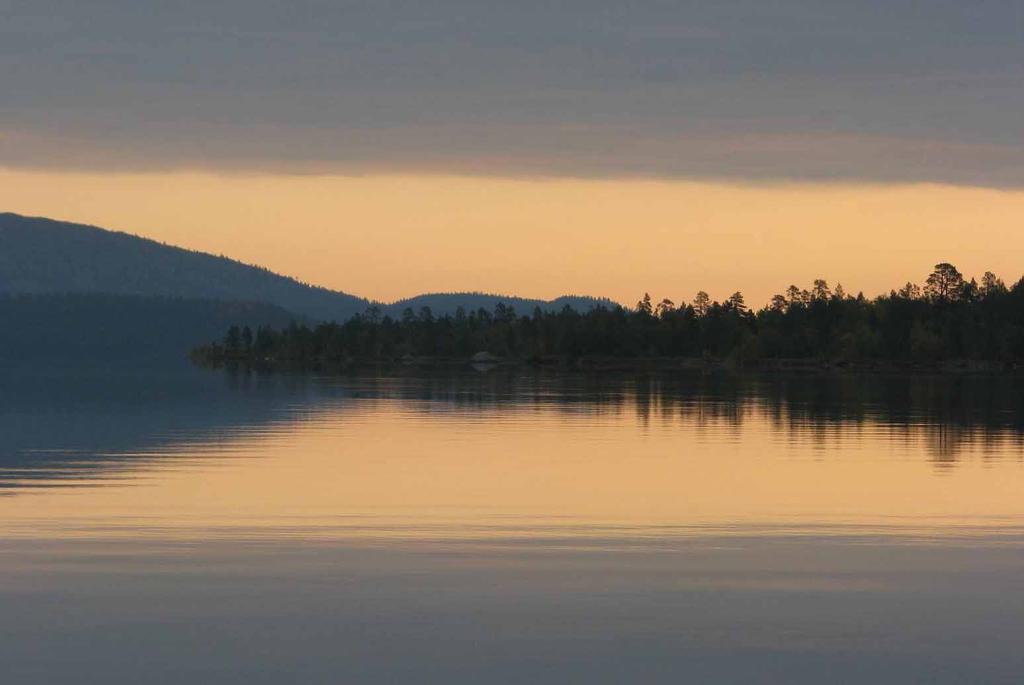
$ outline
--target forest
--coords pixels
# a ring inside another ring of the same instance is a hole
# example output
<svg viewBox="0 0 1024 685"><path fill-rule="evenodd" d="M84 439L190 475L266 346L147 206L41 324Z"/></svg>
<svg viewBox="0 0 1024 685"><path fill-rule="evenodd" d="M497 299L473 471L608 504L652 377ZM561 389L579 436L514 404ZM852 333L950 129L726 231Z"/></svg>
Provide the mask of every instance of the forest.
<svg viewBox="0 0 1024 685"><path fill-rule="evenodd" d="M1024 360L1024 278L1009 287L990 271L979 280L967 280L953 264L939 263L921 286L912 282L875 298L849 294L819 278L807 290L792 285L756 312L748 307L740 291L719 302L701 290L689 303L677 304L668 298L656 301L646 294L633 308L598 306L583 313L568 307L556 312L533 311L524 314L500 303L492 310L456 311L454 315L435 316L429 308L406 309L398 319L383 315L374 307L342 323L325 323L312 327L295 323L283 328L232 326L221 341L193 350L193 360L205 364L240 362L259 365L323 366L422 358L469 359L474 355L538 363L609 359L700 359L752 364L770 360L813 360L840 364L873 361L932 363L955 360L993 362L1010 365Z"/></svg>

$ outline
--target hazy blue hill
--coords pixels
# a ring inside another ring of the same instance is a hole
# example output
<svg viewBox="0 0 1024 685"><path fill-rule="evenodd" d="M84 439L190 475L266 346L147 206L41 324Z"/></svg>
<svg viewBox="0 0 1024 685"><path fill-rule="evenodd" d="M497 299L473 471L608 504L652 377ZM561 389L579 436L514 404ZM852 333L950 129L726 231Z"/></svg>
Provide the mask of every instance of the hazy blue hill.
<svg viewBox="0 0 1024 685"><path fill-rule="evenodd" d="M297 316L281 308L269 304L142 296L77 293L60 294L0 295L0 362L37 360L58 364L65 361L75 362L85 359L124 362L185 360L190 350L198 344L221 339L230 325L268 325L278 327L287 326Z"/></svg>
<svg viewBox="0 0 1024 685"><path fill-rule="evenodd" d="M601 305L611 308L617 305L608 299L583 296L563 296L549 301L494 294L472 293L437 293L425 294L397 301L383 307L383 312L395 318L400 317L405 309L410 308L418 313L422 307L429 307L434 316L452 315L460 305L468 312L483 308L491 312L498 303L513 307L518 314L530 315L537 306L546 311L559 311L567 305L578 311L584 312Z"/></svg>
<svg viewBox="0 0 1024 685"><path fill-rule="evenodd" d="M43 359L56 363L62 360L167 360L184 358L193 347L221 339L230 325L286 327L293 319L301 322L344 321L372 304L366 299L314 286L227 258L170 246L136 236L85 225L0 213L0 361ZM499 301L527 315L536 307L557 311L567 305L582 311L610 301L584 297L564 297L549 301L476 293L426 294L379 308L398 319L406 308L430 307L436 316L454 314L459 305L468 311L483 308L492 311Z"/></svg>
<svg viewBox="0 0 1024 685"><path fill-rule="evenodd" d="M84 225L0 212L0 293L96 293L269 303L314 320L343 320L365 309L368 301L351 295L308 285L263 269L226 258L178 248L135 236Z"/></svg>

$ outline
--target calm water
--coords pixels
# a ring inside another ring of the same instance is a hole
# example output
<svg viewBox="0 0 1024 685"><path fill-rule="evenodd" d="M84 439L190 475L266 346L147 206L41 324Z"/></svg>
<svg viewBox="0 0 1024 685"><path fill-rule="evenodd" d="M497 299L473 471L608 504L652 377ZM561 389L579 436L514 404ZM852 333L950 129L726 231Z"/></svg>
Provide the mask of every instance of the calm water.
<svg viewBox="0 0 1024 685"><path fill-rule="evenodd" d="M4 369L0 379L0 683L1020 683L1024 665L1024 385L1012 378L843 378L759 376L595 377L485 373L304 378L176 369L157 371Z"/></svg>

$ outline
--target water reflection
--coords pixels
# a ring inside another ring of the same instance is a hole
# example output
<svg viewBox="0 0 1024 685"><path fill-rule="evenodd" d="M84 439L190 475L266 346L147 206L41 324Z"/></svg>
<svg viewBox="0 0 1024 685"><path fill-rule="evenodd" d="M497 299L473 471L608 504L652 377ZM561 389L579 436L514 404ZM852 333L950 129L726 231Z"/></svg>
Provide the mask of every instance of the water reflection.
<svg viewBox="0 0 1024 685"><path fill-rule="evenodd" d="M258 377L212 374L182 364L141 368L126 366L57 368L24 366L0 368L0 485L0 494L33 487L74 487L132 475L133 471L163 460L182 459L184 447L209 441L226 441L239 434L271 430L301 414L344 400L344 388L319 386L302 376Z"/></svg>
<svg viewBox="0 0 1024 685"><path fill-rule="evenodd" d="M1008 378L693 375L661 376L526 374L501 370L427 375L421 372L315 377L179 369L171 373L23 375L4 385L0 427L7 439L0 455L0 480L9 496L34 494L26 501L0 507L8 534L73 536L114 533L139 536L200 534L213 537L406 538L556 536L690 535L694 529L716 534L738 526L742 531L816 530L849 533L898 529L906 534L1014 527L1024 511L1020 490L1023 434L1017 382Z"/></svg>
<svg viewBox="0 0 1024 685"><path fill-rule="evenodd" d="M410 372L327 378L181 370L7 370L0 373L0 466L8 495L0 503L0 678L13 683L417 683L906 683L1017 682L1024 666L1018 638L1024 626L1024 475L1019 387L1012 378L553 375L489 372L427 375Z"/></svg>
<svg viewBox="0 0 1024 685"><path fill-rule="evenodd" d="M183 366L145 370L117 368L60 370L34 369L0 369L0 492L36 487L63 487L102 483L165 459L181 459L190 445L277 430L311 416L359 410L361 401L388 401L423 412L465 415L508 408L572 415L614 416L663 431L672 427L696 431L739 429L746 422L761 423L790 441L813 444L825 453L837 438L865 432L886 434L890 440L920 440L931 462L940 469L953 467L964 454L977 452L984 461L1019 460L1024 452L1024 383L1013 377L969 376L907 376L682 374L661 376L536 374L503 371L430 373L420 371L324 378L233 370L210 372Z"/></svg>

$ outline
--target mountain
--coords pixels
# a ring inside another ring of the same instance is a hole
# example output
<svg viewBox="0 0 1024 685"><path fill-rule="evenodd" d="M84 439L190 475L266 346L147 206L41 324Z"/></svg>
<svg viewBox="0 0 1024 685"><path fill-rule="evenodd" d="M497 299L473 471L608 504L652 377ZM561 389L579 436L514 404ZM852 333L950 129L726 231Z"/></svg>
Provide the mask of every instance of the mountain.
<svg viewBox="0 0 1024 685"><path fill-rule="evenodd" d="M535 308L558 311L567 306L584 311L599 305L614 306L609 300L586 297L567 296L548 301L480 293L439 293L422 295L390 304L373 303L366 299L314 286L227 258L179 248L136 236L78 224L0 212L0 361L43 359L55 362L86 359L117 360L183 360L192 347L222 338L229 325L286 327L291 321L343 321L373 305L397 319L409 307L417 313L426 306L437 316L455 313L460 306L468 312L483 308L492 311L499 302L512 307L520 314L531 314Z"/></svg>
<svg viewBox="0 0 1024 685"><path fill-rule="evenodd" d="M546 311L561 311L566 305L582 313L598 306L612 308L618 305L607 299L584 296L564 296L551 300L541 300L502 295L470 292L471 293L437 293L425 294L397 301L382 307L382 312L394 318L400 318L404 310L411 309L417 313L424 307L428 307L434 316L453 315L460 306L467 312L475 311L481 308L491 311L500 303L514 308L517 314L530 315L536 307Z"/></svg>
<svg viewBox="0 0 1024 685"><path fill-rule="evenodd" d="M343 320L367 308L369 301L348 294L314 286L227 258L171 246L136 236L85 225L0 213L0 293L38 294L61 293L149 296L228 301L263 302L312 320Z"/></svg>

